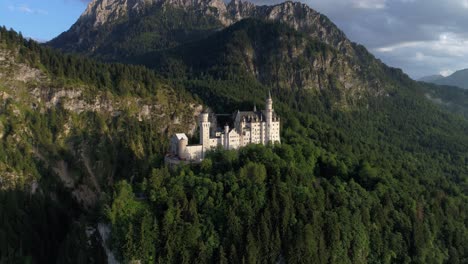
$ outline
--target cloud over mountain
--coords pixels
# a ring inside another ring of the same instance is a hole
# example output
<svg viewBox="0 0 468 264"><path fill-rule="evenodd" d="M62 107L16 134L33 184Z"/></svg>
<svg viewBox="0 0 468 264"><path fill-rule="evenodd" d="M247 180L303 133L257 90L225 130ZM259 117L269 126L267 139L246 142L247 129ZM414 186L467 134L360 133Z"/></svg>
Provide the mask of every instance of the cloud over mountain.
<svg viewBox="0 0 468 264"><path fill-rule="evenodd" d="M377 56L390 65L402 68L413 77L419 77L435 73L448 72L468 67L468 52L466 48L468 41L468 15L468 0L350 0L304 0L308 5L330 17L348 36L352 40L363 44ZM272 4L280 1L260 1L253 1L260 4Z"/></svg>

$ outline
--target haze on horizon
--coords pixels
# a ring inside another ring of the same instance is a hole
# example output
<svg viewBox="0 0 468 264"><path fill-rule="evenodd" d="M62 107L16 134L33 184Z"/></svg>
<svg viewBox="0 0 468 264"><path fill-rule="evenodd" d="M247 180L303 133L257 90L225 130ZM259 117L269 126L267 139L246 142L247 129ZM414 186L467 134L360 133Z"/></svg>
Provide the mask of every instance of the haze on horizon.
<svg viewBox="0 0 468 264"><path fill-rule="evenodd" d="M457 70L468 68L468 16L468 0L316 0L304 0L310 7L328 16L352 41L362 44L377 57L390 66L401 68L412 77L416 79L428 75L437 74L448 75ZM0 24L22 32L24 36L33 38L39 41L46 41L51 39L69 28L75 22L86 7L88 0L53 0L45 2L30 0L15 1L7 0L0 3ZM277 0L250 0L257 4L275 4L281 2Z"/></svg>

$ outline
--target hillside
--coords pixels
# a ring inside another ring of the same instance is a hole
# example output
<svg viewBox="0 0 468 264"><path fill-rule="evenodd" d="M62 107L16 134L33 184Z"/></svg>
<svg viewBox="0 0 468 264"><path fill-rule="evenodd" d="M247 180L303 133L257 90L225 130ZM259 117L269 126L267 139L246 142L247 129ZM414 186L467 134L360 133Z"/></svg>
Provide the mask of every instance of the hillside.
<svg viewBox="0 0 468 264"><path fill-rule="evenodd" d="M451 112L465 117L468 121L468 90L462 88L451 86L438 85L432 84L433 85L426 84L424 87L426 99L427 98L441 107L446 109Z"/></svg>
<svg viewBox="0 0 468 264"><path fill-rule="evenodd" d="M153 72L143 67L118 64L103 64L79 57L63 55L24 41L9 41L10 45L28 54L44 54L37 69L74 82L87 83L96 89L84 89L94 97L104 90L114 97L116 104L141 100L158 101L154 94L161 90L179 104L164 103L163 113L184 113L184 120L193 121L194 109L187 109L185 102L202 102L217 112L227 113L256 105L261 107L268 90L272 90L275 111L282 119L281 146L249 146L238 152L215 150L198 166L168 169L160 163L168 135L153 130L156 125L177 123L175 118L152 122L144 119L138 122L138 112L129 111L116 120L99 114L71 114L71 120L81 120L79 137L72 137L74 144L88 143L97 154L89 160L99 160L103 172L114 172L102 186L103 197L97 210L84 214L84 223L94 229L98 222L109 224L111 232L109 245L122 263L137 261L152 263L462 263L468 260L467 230L468 195L468 122L459 115L451 113L427 96L437 94L437 89L412 80L400 70L388 67L372 56L364 47L350 42L343 33L324 16L299 3L288 2L273 6L260 6L234 1L227 5L218 1L149 1L97 0L90 3L87 10L72 28L48 44L69 52L77 52L105 60L146 64ZM94 260L103 253L98 249L84 253L71 251L77 231L70 234L65 247L51 251L51 258L73 262L73 257L79 256ZM17 238L4 245L17 249L23 240ZM45 129L58 132L56 124L44 122ZM186 127L169 126L164 132L170 133L176 129L190 130ZM63 240L63 235L51 238L54 246ZM69 114L60 104L50 109ZM74 171L88 173L84 163ZM114 158L102 159L103 153L114 153ZM79 67L81 59L93 67ZM15 116L12 110L5 118ZM19 212L11 205L10 211ZM8 84L10 90L17 86Z"/></svg>
<svg viewBox="0 0 468 264"><path fill-rule="evenodd" d="M315 40L305 33L297 31L285 24L255 19L245 19L202 40L167 50L148 54L135 58L133 62L145 65L170 78L177 79L183 78L192 79L204 78L209 75L216 79L237 81L247 79L273 89L279 93L287 93L299 90L306 90L312 94L326 93L336 99L332 104L344 108L362 103L364 98L386 95L396 89L393 82L380 79L381 71L390 70L385 68L361 47L353 45L354 50L352 54L340 52L334 47L320 41ZM359 58L357 54L362 52L363 57Z"/></svg>
<svg viewBox="0 0 468 264"><path fill-rule="evenodd" d="M468 89L468 69L463 69L465 70L460 70L446 77L431 81L430 82L435 84L453 86L459 87L464 89Z"/></svg>
<svg viewBox="0 0 468 264"><path fill-rule="evenodd" d="M82 57L66 56L41 46L33 41L24 39L16 33L0 27L0 98L1 102L0 119L0 192L2 218L0 224L0 261L31 258L40 263L65 255L65 245L59 246L67 239L70 249L80 243L87 243L83 236L88 221L82 218L97 210L117 179L130 177L136 180L147 174L150 164L161 164L167 145L167 134L176 131L194 132L195 117L201 110L200 104L188 94L169 85L144 68L113 64L98 63ZM86 245L82 244L84 251L80 254L87 255ZM88 249L92 258L99 257L92 255L95 251Z"/></svg>

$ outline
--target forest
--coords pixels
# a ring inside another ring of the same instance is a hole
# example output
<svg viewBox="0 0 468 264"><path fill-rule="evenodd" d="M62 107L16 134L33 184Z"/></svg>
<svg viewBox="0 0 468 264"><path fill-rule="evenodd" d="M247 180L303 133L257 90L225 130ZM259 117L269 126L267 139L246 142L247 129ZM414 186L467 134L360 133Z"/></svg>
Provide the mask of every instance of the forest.
<svg viewBox="0 0 468 264"><path fill-rule="evenodd" d="M2 137L1 162L14 156L18 167L37 176L45 191L32 195L27 189L1 190L0 198L0 262L65 263L103 263L105 256L96 236L85 236L85 227L100 222L107 222L112 229L110 245L123 264L138 260L142 263L353 263L466 263L468 259L468 176L468 122L460 115L453 114L421 96L428 90L424 84L407 81L401 72L390 70L386 73L401 87L388 97L367 97L355 107L345 110L333 107L338 99L333 90L314 91L272 89L275 110L282 119L282 144L265 146L251 145L236 152L216 149L199 165L169 169L161 162L167 146L167 135L154 132L151 122L138 122L129 116L113 119L95 114L75 115L60 107L45 115L27 109L24 124L34 127L39 146L58 149L48 159L56 159L66 153L55 136L61 126L55 125L72 116L83 124L77 136L70 138L71 143L85 141L94 147L92 156L106 164L119 166L112 185L102 182L103 197L96 208L86 211L80 208L46 166L29 154L26 147L17 149L8 136ZM107 90L116 94L150 95L165 84L173 86L188 98L195 98L218 112L230 112L257 104L260 108L269 88L248 75L237 74L223 80L202 74L191 78L173 76L166 80L143 67L101 63L75 55L64 55L24 39L19 34L2 28L2 44L13 49L19 48L20 57L24 62L45 70L57 83L88 83L97 90ZM3 124L12 131L23 121L12 118L13 113L6 102L0 112ZM137 153L131 144L138 141L144 142L142 151Z"/></svg>

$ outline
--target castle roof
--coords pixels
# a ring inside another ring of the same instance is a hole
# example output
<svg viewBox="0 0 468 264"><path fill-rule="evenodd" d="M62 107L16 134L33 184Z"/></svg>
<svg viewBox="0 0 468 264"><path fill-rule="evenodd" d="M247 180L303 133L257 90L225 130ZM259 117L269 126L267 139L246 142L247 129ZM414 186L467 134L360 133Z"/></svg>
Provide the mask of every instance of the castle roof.
<svg viewBox="0 0 468 264"><path fill-rule="evenodd" d="M184 139L188 141L188 138L185 133L176 133L174 136L179 140Z"/></svg>
<svg viewBox="0 0 468 264"><path fill-rule="evenodd" d="M244 118L248 120L257 118L257 120L263 119L263 113L259 111L238 111L236 116L233 118L236 119L239 115L240 120L244 119Z"/></svg>
<svg viewBox="0 0 468 264"><path fill-rule="evenodd" d="M255 119L256 118L258 120L265 120L266 122L266 117L265 119L266 114L265 110L261 110L263 111L238 111L234 117L234 119L237 119L238 115L240 115L239 117L240 119L238 120L241 120L245 118L247 122ZM271 117L275 118L277 117L276 113L273 111L273 116Z"/></svg>

